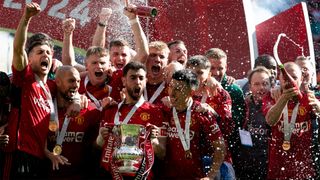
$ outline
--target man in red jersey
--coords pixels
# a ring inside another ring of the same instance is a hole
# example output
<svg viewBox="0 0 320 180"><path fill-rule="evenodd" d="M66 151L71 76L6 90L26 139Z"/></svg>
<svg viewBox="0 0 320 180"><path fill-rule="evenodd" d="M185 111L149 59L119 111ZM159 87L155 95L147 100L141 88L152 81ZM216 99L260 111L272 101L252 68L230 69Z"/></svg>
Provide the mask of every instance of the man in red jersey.
<svg viewBox="0 0 320 180"><path fill-rule="evenodd" d="M172 106L173 107L167 110L164 125L167 129L167 142L165 160L165 165L163 169L163 179L210 179L216 176L223 161L224 157L225 147L223 137L215 118L210 112L206 113L198 112L196 110L200 103L192 100L192 93L198 86L197 76L189 70L179 70L173 74L173 78L169 86L169 95ZM201 159L204 154L208 155L214 160L206 174L202 169L203 165Z"/></svg>
<svg viewBox="0 0 320 180"><path fill-rule="evenodd" d="M129 62L123 69L123 75L122 80L125 87L125 99L116 106L112 106L106 109L105 113L104 120L101 124L100 132L97 138L97 144L102 147L107 140L104 140L108 137L109 129L105 127L105 125L116 124L139 124L145 127L150 124L160 127L163 119L162 112L159 108L145 101L143 97L143 91L146 85L146 69L144 65L138 62ZM108 171L111 169L105 169Z"/></svg>
<svg viewBox="0 0 320 180"><path fill-rule="evenodd" d="M311 119L314 113L313 108L316 112L320 111L319 101L315 99L314 94L301 92L303 96L300 100L298 97L299 89L295 87L290 88L286 88L286 84L289 82L283 78L283 74L281 72L280 77L281 88L283 92L276 102L269 97L264 98L263 109L265 114L267 123L271 126L271 132L272 136L269 145L269 162L268 179L311 179L315 178L316 173L314 168L311 151L312 147L312 136ZM284 64L285 69L292 78L299 88L301 84L302 74L298 65L292 62L289 62Z"/></svg>
<svg viewBox="0 0 320 180"><path fill-rule="evenodd" d="M28 27L30 20L41 11L39 4L31 3L26 5L24 12L20 20L14 40L13 62L12 63L13 78L12 80L14 85L21 89L20 99L21 101L21 108L20 113L12 110L10 115L17 117L14 119L10 119L8 126L8 130L11 141L9 143L8 147L13 147L13 150L17 149L14 154L12 162L13 162L11 173L13 179L22 178L41 178L44 172L43 169L43 159L46 157L44 153L46 137L47 137L50 117L54 116L55 112L53 106L52 98L49 87L48 74L52 64L52 44L47 40L30 42L26 52L25 47ZM6 169L7 177L10 170ZM68 112L69 115L73 116L75 114ZM16 112L19 115L11 115ZM10 162L6 165L10 166Z"/></svg>
<svg viewBox="0 0 320 180"><path fill-rule="evenodd" d="M58 111L60 130L58 134L54 133L49 133L48 138L47 148L45 152L47 157L51 160L51 163L49 177L55 178L78 179L83 178L87 176L91 167L90 161L90 151L97 135L98 135L98 130L101 118L100 115L101 112L95 108L94 104L90 103L89 104L88 108L81 110L78 116L74 117L69 117L65 115L67 109L75 97L80 85L80 74L74 67L66 65L58 68L56 73L57 95L56 103Z"/></svg>
<svg viewBox="0 0 320 180"><path fill-rule="evenodd" d="M167 85L165 81L164 72L168 62L168 55L170 51L165 43L161 41L154 41L150 43L149 44L149 55L147 59L146 65L147 71L147 76L148 82L147 80L146 88L144 91L144 96L145 100L149 102L154 104L158 104L161 103L161 99L166 96L167 96L167 91L166 89Z"/></svg>
<svg viewBox="0 0 320 180"><path fill-rule="evenodd" d="M210 61L204 56L200 55L196 55L189 58L186 64L186 68L192 70L197 76L199 83L199 88L193 93L193 98L201 103L199 110L204 111L209 111L215 115L224 138L227 145L227 141L234 130L235 123L232 119L231 110L232 103L231 98L228 92L221 87L219 83L214 78L210 76L210 72L211 66ZM227 147L226 153L225 160L221 168L222 173L221 174L221 179L235 179L235 174L234 170L232 166L232 159L231 154L229 149ZM205 162L206 157L204 157Z"/></svg>

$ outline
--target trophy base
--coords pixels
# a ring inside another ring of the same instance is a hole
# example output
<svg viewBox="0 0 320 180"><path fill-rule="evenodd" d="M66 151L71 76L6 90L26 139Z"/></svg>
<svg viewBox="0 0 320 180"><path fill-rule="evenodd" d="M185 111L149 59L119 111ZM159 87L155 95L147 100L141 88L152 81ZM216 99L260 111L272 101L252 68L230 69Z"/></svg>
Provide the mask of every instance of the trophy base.
<svg viewBox="0 0 320 180"><path fill-rule="evenodd" d="M123 160L125 161L121 161L117 164L120 165L119 167L118 165L119 173L120 173L125 176L135 176L137 171L139 170L139 165L140 165L139 161L133 160ZM121 162L121 165L120 164Z"/></svg>

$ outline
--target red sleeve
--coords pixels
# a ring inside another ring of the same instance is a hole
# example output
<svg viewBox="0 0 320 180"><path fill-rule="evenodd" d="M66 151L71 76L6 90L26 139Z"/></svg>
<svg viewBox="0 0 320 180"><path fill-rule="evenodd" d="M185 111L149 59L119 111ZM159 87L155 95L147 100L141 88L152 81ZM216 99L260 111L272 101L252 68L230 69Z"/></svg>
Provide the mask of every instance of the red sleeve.
<svg viewBox="0 0 320 180"><path fill-rule="evenodd" d="M29 82L28 78L33 78L33 81L35 81L35 79L33 73L30 66L29 65L22 71L17 71L14 67L13 65L12 68L12 82L15 86L20 87L22 87L23 83L27 81ZM32 74L33 76L31 76Z"/></svg>
<svg viewBox="0 0 320 180"><path fill-rule="evenodd" d="M115 101L119 102L121 101L120 92L123 88L122 78L123 74L122 70L117 70L119 71L114 72L111 79L110 86L112 87L112 91L110 95Z"/></svg>
<svg viewBox="0 0 320 180"><path fill-rule="evenodd" d="M222 89L220 94L221 98L219 98L221 103L220 103L219 107L215 109L219 115L220 116L220 120L218 120L218 123L223 134L225 138L226 138L232 134L234 130L235 126L235 123L232 118L232 114L231 110L232 106L232 101L230 96L228 92L227 91Z"/></svg>
<svg viewBox="0 0 320 180"><path fill-rule="evenodd" d="M270 93L264 97L262 101L262 111L264 115L265 117L266 115L270 109L275 103L275 102L272 98Z"/></svg>
<svg viewBox="0 0 320 180"><path fill-rule="evenodd" d="M222 132L221 132L218 124L216 120L213 115L208 114L208 115L203 116L203 118L201 122L201 126L202 132L206 135L206 139L211 142L213 142L219 139L220 138L222 138Z"/></svg>

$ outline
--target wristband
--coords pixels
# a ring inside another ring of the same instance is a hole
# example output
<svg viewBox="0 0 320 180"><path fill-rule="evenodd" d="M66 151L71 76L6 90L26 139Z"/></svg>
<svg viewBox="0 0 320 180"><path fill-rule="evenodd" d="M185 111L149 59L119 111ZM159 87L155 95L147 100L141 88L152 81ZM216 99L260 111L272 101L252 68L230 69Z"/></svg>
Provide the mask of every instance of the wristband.
<svg viewBox="0 0 320 180"><path fill-rule="evenodd" d="M106 27L106 24L100 22L97 24L101 27Z"/></svg>
<svg viewBox="0 0 320 180"><path fill-rule="evenodd" d="M132 19L129 20L130 25L132 25L138 23L138 19L136 18Z"/></svg>

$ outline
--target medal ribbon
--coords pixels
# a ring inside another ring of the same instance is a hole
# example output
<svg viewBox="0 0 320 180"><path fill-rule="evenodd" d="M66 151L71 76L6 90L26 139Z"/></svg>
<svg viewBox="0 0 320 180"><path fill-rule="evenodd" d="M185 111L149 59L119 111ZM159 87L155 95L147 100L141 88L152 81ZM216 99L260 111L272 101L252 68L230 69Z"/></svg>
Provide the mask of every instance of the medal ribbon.
<svg viewBox="0 0 320 180"><path fill-rule="evenodd" d="M38 75L35 75L35 78L40 87L41 87L46 95L48 104L49 104L50 110L50 121L57 121L58 119L57 115L55 115L55 110L53 101L50 91L47 90L44 84L40 79Z"/></svg>
<svg viewBox="0 0 320 180"><path fill-rule="evenodd" d="M291 136L294 129L297 116L298 112L298 108L300 103L297 103L294 108L292 112L291 120L289 124L288 119L289 119L288 116L288 109L287 104L283 110L284 127L284 140L286 141L290 141Z"/></svg>
<svg viewBox="0 0 320 180"><path fill-rule="evenodd" d="M207 96L208 98L207 93L203 93L203 95L200 102L202 103L206 103L207 98Z"/></svg>
<svg viewBox="0 0 320 180"><path fill-rule="evenodd" d="M148 98L146 87L144 90L144 96L145 100L151 103L153 103L157 97L158 97L165 87L165 81L163 81L154 93L150 99L149 101Z"/></svg>
<svg viewBox="0 0 320 180"><path fill-rule="evenodd" d="M142 95L139 100L132 108L125 118L122 122L122 123L120 122L119 117L119 111L121 107L124 102L124 100L120 103L118 104L118 108L116 114L115 113L114 124L116 125L123 124L127 124L133 115L136 111L145 101L145 100Z"/></svg>
<svg viewBox="0 0 320 180"><path fill-rule="evenodd" d="M56 143L58 145L62 146L63 141L67 130L68 125L70 121L70 117L69 119L68 116L65 116L62 128L60 132L58 132Z"/></svg>
<svg viewBox="0 0 320 180"><path fill-rule="evenodd" d="M189 100L186 114L185 127L184 133L182 130L177 113L175 107L172 109L174 121L177 129L179 138L182 144L184 151L190 150L190 129L191 111L191 107L193 103L193 101L191 98L190 101Z"/></svg>
<svg viewBox="0 0 320 180"><path fill-rule="evenodd" d="M96 106L98 110L102 111L102 107L101 102L88 91L87 88L86 88L89 81L88 74L85 78L84 82L84 86L87 94L92 101L93 101ZM112 92L112 87L110 86L107 87L110 89L108 96L110 96L111 90Z"/></svg>

